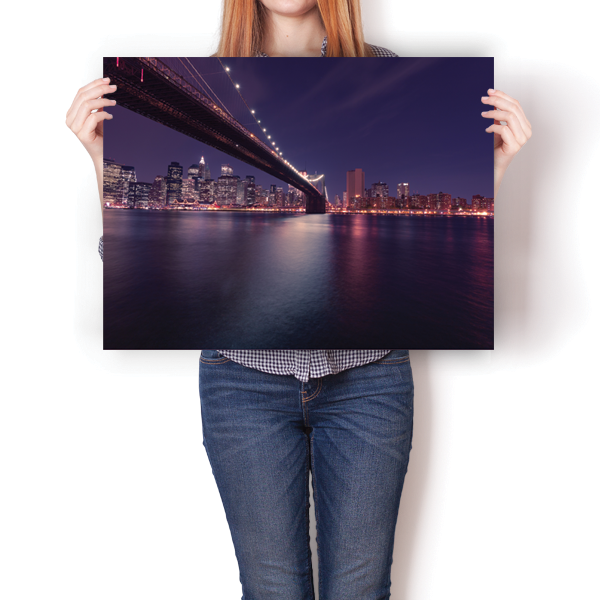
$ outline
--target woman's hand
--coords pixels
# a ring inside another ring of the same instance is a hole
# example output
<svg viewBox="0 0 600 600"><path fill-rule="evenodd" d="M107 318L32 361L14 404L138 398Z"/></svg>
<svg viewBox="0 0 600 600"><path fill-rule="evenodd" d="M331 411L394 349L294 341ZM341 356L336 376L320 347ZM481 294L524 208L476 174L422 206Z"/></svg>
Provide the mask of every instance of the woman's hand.
<svg viewBox="0 0 600 600"><path fill-rule="evenodd" d="M521 106L518 101L499 90L488 89L489 96L484 96L480 101L495 106L493 110L481 112L483 117L494 119L494 123L485 129L489 132L494 132L494 195L497 196L501 181L509 164L523 146L530 138L532 134L531 124L526 117ZM503 121L507 124L503 126L499 121Z"/></svg>
<svg viewBox="0 0 600 600"><path fill-rule="evenodd" d="M78 137L92 158L95 167L101 208L103 203L103 121L108 118L112 118L111 114L104 111L104 106L112 106L116 104L115 100L103 98L103 94L115 92L116 85L109 85L109 78L96 80L79 89L71 106L66 114L66 124Z"/></svg>
<svg viewBox="0 0 600 600"><path fill-rule="evenodd" d="M78 137L96 164L101 163L103 159L103 121L108 118L112 118L112 115L104 111L104 107L115 105L116 101L106 98L102 98L103 94L115 92L116 86L108 84L109 78L95 80L78 90L74 100L66 115L66 124ZM91 112L96 109L96 112Z"/></svg>

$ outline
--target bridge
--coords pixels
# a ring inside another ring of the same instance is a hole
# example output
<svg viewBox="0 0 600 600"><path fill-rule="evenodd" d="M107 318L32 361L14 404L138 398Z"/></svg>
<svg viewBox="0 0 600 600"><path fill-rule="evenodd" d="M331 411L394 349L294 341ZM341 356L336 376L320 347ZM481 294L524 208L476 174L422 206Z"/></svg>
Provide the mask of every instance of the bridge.
<svg viewBox="0 0 600 600"><path fill-rule="evenodd" d="M304 193L306 200L306 213L325 213L325 196L304 176L274 149L249 130L205 93L189 81L193 77L185 77L157 58L103 57L104 77L110 77L111 83L117 85L117 91L105 95L116 100L117 104L221 151L291 185Z"/></svg>

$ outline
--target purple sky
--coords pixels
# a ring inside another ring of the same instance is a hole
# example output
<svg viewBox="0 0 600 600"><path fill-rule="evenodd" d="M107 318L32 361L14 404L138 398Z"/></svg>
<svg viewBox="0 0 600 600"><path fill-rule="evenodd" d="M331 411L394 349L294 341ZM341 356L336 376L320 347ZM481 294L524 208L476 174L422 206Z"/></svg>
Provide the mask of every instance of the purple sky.
<svg viewBox="0 0 600 600"><path fill-rule="evenodd" d="M253 119L229 79L238 84L244 99L262 124L249 127L255 133L265 126L287 159L297 168L325 174L329 200L345 191L346 171L356 168L364 169L366 188L379 181L387 182L391 195L395 196L397 183L409 182L411 193L427 194L441 191L470 199L473 194L493 197L493 134L485 131L491 120L481 116L481 112L490 108L479 100L493 84L493 58L330 58L324 61L314 58L230 58L221 60L230 70L229 75L224 72L218 60L209 58L189 58L191 62L239 121L249 126ZM257 183L266 187L272 183L283 184L273 177L199 142L119 106L107 108L115 119L105 122L104 156L136 168L138 181L153 182L155 175L165 175L170 161L176 161L183 165L185 178L189 166L204 156L214 178L219 177L221 164L229 163L240 177L254 174ZM173 65L176 58L160 59Z"/></svg>

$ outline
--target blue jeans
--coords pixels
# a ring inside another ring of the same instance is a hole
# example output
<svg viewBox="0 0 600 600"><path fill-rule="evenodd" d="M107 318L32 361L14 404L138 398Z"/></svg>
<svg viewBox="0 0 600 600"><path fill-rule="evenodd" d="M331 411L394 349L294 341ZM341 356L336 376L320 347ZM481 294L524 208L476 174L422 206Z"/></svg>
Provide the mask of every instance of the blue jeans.
<svg viewBox="0 0 600 600"><path fill-rule="evenodd" d="M408 350L394 350L380 360L303 383L291 375L273 375L240 365L212 350L202 350L199 375L203 442L224 506L240 570L243 600L315 600L309 541L309 469L312 473L318 551L320 600L384 600L390 597L393 545L401 494L412 444L413 414L413 380Z"/></svg>

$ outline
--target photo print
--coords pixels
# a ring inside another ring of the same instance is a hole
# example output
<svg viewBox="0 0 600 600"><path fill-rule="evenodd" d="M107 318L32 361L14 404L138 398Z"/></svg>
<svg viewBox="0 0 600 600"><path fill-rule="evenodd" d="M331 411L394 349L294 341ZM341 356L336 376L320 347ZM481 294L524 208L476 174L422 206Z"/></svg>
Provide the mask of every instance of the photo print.
<svg viewBox="0 0 600 600"><path fill-rule="evenodd" d="M494 87L493 58L269 58L160 58L104 57L104 74L117 86L112 120L104 122L104 349L359 349L380 348L435 349L494 349L493 291L494 205L493 138L481 116L481 97Z"/></svg>

